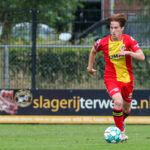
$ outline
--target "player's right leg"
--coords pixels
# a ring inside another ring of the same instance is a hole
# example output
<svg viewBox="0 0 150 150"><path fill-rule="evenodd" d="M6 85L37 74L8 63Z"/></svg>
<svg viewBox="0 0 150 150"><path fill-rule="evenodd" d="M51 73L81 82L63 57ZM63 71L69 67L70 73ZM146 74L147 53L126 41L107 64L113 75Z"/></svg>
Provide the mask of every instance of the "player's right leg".
<svg viewBox="0 0 150 150"><path fill-rule="evenodd" d="M116 126L120 129L122 133L121 137L121 141L123 141L128 140L128 136L124 134L126 133L125 132L123 126L123 120L124 118L122 110L123 103L123 99L121 93L117 93L112 96L112 97L114 101L113 115Z"/></svg>
<svg viewBox="0 0 150 150"><path fill-rule="evenodd" d="M110 96L114 102L113 115L114 120L116 127L117 127L121 130L122 134L121 141L123 141L127 139L127 138L124 133L123 124L123 118L124 118L122 110L123 102L123 98L121 92L120 86L118 86L118 84L114 81L109 80L105 81L105 84L108 92Z"/></svg>
<svg viewBox="0 0 150 150"><path fill-rule="evenodd" d="M112 80L105 80L105 84L108 92L114 103L113 114L114 121L117 128L118 127L122 132L123 130L123 114L122 110L123 100L121 93L121 90L116 81Z"/></svg>
<svg viewBox="0 0 150 150"><path fill-rule="evenodd" d="M112 98L114 101L113 116L115 123L116 126L123 132L124 131L123 126L123 114L122 110L123 100L122 96L120 92L116 93L112 96Z"/></svg>

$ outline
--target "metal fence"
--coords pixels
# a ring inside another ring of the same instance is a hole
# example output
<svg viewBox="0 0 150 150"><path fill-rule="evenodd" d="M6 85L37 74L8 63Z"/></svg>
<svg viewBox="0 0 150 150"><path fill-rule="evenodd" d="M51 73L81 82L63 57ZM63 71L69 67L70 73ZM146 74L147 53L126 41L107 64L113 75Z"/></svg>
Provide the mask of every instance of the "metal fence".
<svg viewBox="0 0 150 150"><path fill-rule="evenodd" d="M104 65L103 54L99 54L94 67L98 70L95 77L91 77L86 70L88 62L89 53L95 41L99 38L101 38L109 34L109 28L107 23L101 17L97 16L97 17L98 19L86 21L82 15L81 18L75 17L72 20L72 17L62 24L63 28L58 24L56 28L53 25L51 28L51 22L46 18L42 18L45 14L49 15L48 11L36 10L29 10L25 11L8 11L9 17L11 18L5 18L5 22L1 18L0 25L0 88L14 89L27 88L52 89L101 89L105 88L103 81ZM135 88L142 89L150 89L150 81L149 77L150 71L149 67L150 61L149 55L150 41L149 35L150 29L149 12L137 11L131 12L125 11L128 17L128 23L124 32L132 36L138 41L146 56L146 61L141 63L142 62L133 61L133 67L135 78ZM94 13L97 11L97 15L98 15L99 10L95 10ZM88 12L93 12L93 10L88 10ZM15 19L11 19L15 17Z"/></svg>

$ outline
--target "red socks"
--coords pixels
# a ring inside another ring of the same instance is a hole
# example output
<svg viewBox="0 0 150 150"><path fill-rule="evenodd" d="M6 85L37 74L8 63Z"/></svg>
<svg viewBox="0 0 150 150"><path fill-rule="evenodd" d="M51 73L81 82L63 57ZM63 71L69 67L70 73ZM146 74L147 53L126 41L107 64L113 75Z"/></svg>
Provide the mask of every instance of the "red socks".
<svg viewBox="0 0 150 150"><path fill-rule="evenodd" d="M123 114L122 109L118 110L114 108L113 111L113 115L116 127L118 127L121 131L125 131L123 129L123 121L125 118Z"/></svg>
<svg viewBox="0 0 150 150"><path fill-rule="evenodd" d="M130 109L130 112L128 114L123 111L123 120L124 120L130 115L131 111Z"/></svg>

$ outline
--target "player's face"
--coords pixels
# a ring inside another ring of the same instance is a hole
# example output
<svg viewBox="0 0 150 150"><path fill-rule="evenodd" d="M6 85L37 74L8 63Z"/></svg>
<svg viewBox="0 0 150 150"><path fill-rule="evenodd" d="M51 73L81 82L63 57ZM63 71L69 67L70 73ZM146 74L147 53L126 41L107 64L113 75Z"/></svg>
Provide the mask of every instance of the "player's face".
<svg viewBox="0 0 150 150"><path fill-rule="evenodd" d="M113 21L110 23L110 28L111 36L112 40L116 41L121 40L121 36L123 32L124 28L125 27L121 27L119 22Z"/></svg>

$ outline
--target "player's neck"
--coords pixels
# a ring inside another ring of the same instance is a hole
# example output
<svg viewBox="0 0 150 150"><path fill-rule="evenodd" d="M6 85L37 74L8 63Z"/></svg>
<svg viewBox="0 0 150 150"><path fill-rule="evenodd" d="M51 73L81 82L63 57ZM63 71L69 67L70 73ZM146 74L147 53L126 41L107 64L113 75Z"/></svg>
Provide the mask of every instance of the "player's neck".
<svg viewBox="0 0 150 150"><path fill-rule="evenodd" d="M122 35L118 36L120 37L112 37L111 35L111 40L114 41L121 41L122 39Z"/></svg>

